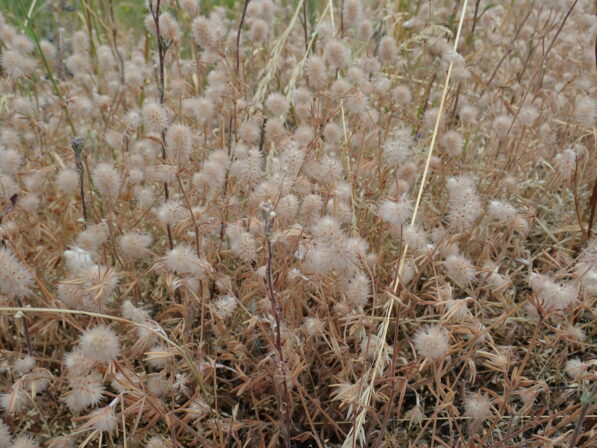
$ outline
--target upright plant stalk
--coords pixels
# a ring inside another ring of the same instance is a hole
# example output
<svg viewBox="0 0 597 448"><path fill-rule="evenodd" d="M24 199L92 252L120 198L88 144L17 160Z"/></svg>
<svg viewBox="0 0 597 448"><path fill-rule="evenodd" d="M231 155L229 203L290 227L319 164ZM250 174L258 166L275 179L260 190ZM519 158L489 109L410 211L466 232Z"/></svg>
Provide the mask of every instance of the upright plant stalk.
<svg viewBox="0 0 597 448"><path fill-rule="evenodd" d="M161 0L157 0L154 8L154 1L150 0L149 5L150 12L154 20L156 31L156 36L158 47L159 69L158 77L160 100L159 98L160 105L164 105L165 79L165 68L164 63L166 53L170 45L165 42L160 32L160 23L159 25ZM165 129L161 129L161 151L163 160L167 160L167 155L165 145ZM170 224L166 224L168 240L170 249L174 247L173 243L172 232ZM164 181L164 195L166 202L169 201L169 190L168 183Z"/></svg>
<svg viewBox="0 0 597 448"><path fill-rule="evenodd" d="M236 41L236 68L237 76L241 77L239 73L240 67L240 40L242 28L244 24L246 13L250 0L244 0L243 9L237 32Z"/></svg>
<svg viewBox="0 0 597 448"><path fill-rule="evenodd" d="M121 73L121 81L124 85L124 79L125 73L124 66L124 62L117 45L117 28L115 20L114 13L113 0L109 0L110 19L111 17L112 37L114 50L119 62Z"/></svg>
<svg viewBox="0 0 597 448"><path fill-rule="evenodd" d="M282 380L283 394L282 392L280 413L286 427L285 446L290 448L291 444L291 440L290 397L287 382L287 372L282 345L281 331L282 311L279 299L274 289L272 277L272 268L273 250L271 240L271 234L274 220L276 215L274 211L271 203L262 205L262 213L265 223L265 234L267 250L266 279L268 294L270 299L275 322L275 343L278 359L276 363Z"/></svg>
<svg viewBox="0 0 597 448"><path fill-rule="evenodd" d="M244 24L246 16L246 13L250 0L244 0L243 8L236 36L236 58L235 65L237 78L240 80L240 43L242 28ZM235 103L228 122L227 137L227 151L228 159L230 160L232 149L232 128L236 112L236 103ZM220 225L219 243L218 252L219 253L223 244L225 222L227 221L228 211L228 205L226 202L226 209ZM227 168L224 181L223 192L224 200L226 198L229 180L229 171Z"/></svg>
<svg viewBox="0 0 597 448"><path fill-rule="evenodd" d="M597 206L597 177L594 183L591 197L589 205L590 212L589 217L587 235L587 239L590 239L592 235L592 231L595 219L595 214Z"/></svg>
<svg viewBox="0 0 597 448"><path fill-rule="evenodd" d="M82 204L83 216L85 223L89 222L88 221L88 216L85 198L84 189L84 167L82 159L82 152L84 148L84 138L78 137L71 140L71 147L74 153L75 161L79 176L79 183L81 199Z"/></svg>

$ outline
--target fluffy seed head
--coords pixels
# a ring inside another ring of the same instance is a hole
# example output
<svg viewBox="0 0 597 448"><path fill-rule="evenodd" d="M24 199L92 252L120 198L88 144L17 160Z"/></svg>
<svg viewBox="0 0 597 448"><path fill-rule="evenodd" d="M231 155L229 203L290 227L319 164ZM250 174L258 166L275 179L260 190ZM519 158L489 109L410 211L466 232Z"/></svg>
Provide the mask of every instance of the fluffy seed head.
<svg viewBox="0 0 597 448"><path fill-rule="evenodd" d="M168 156L172 158L177 164L181 165L188 161L190 157L192 149L192 136L190 128L183 124L175 124L170 126L166 132L166 144L168 151Z"/></svg>
<svg viewBox="0 0 597 448"><path fill-rule="evenodd" d="M5 149L7 150L0 149L0 173L8 175L16 175L23 161L22 155L17 151L13 149Z"/></svg>
<svg viewBox="0 0 597 448"><path fill-rule="evenodd" d="M74 170L70 169L64 169L59 172L56 178L56 186L59 191L63 194L67 195L71 195L77 192L79 188L79 177L78 173Z"/></svg>
<svg viewBox="0 0 597 448"><path fill-rule="evenodd" d="M111 433L116 431L119 424L119 420L114 411L114 407L110 406L106 406L106 407L98 409L92 412L89 416L89 422L94 429L100 432L104 432Z"/></svg>
<svg viewBox="0 0 597 448"><path fill-rule="evenodd" d="M347 0L344 4L343 14L344 26L351 27L356 24L361 20L362 14L362 6L360 0Z"/></svg>
<svg viewBox="0 0 597 448"><path fill-rule="evenodd" d="M408 219L412 216L413 210L413 201L406 196L402 196L398 201L394 201L386 199L379 205L379 214L382 219L392 225L394 229L399 230L401 226L405 224Z"/></svg>
<svg viewBox="0 0 597 448"><path fill-rule="evenodd" d="M449 350L448 335L445 329L438 325L430 325L422 328L417 331L413 339L415 347L420 356L433 360L438 360L446 357Z"/></svg>
<svg viewBox="0 0 597 448"><path fill-rule="evenodd" d="M268 35L269 29L268 25L266 21L262 19L256 19L251 26L250 33L251 41L255 44L261 43L266 40Z"/></svg>
<svg viewBox="0 0 597 448"><path fill-rule="evenodd" d="M143 234L136 232L128 232L120 237L118 241L120 249L121 249L125 256L135 259L139 259L147 255L149 249L148 249L152 242L152 237L148 234Z"/></svg>
<svg viewBox="0 0 597 448"><path fill-rule="evenodd" d="M462 135L456 131L449 131L443 135L440 141L440 143L447 152L449 156L455 157L459 155L462 151L464 144Z"/></svg>
<svg viewBox="0 0 597 448"><path fill-rule="evenodd" d="M277 116L284 115L287 113L289 107L289 103L286 97L278 92L274 92L269 95L267 99L265 104L267 108L272 114Z"/></svg>
<svg viewBox="0 0 597 448"><path fill-rule="evenodd" d="M119 172L110 164L106 163L100 163L94 168L92 176L94 184L99 192L103 195L115 199L118 195L121 184Z"/></svg>
<svg viewBox="0 0 597 448"><path fill-rule="evenodd" d="M192 32L196 43L201 47L207 50L213 51L216 50L222 39L224 34L223 26L216 17L209 19L202 16L197 16L192 23Z"/></svg>
<svg viewBox="0 0 597 448"><path fill-rule="evenodd" d="M464 403L465 411L465 415L473 419L478 421L482 421L492 416L491 403L489 399L485 396L478 393L469 395L466 399Z"/></svg>
<svg viewBox="0 0 597 448"><path fill-rule="evenodd" d="M147 127L149 131L156 132L160 132L167 127L168 123L168 114L164 107L158 103L151 101L146 101L143 106L143 122Z"/></svg>
<svg viewBox="0 0 597 448"><path fill-rule="evenodd" d="M481 213L481 204L476 191L476 187L472 179L466 176L460 176L448 179L446 186L448 190L449 199L448 208L448 220L455 230L461 232L471 228Z"/></svg>
<svg viewBox="0 0 597 448"><path fill-rule="evenodd" d="M17 359L14 364L15 370L18 374L23 375L31 371L35 366L35 359L31 356L25 356L25 357Z"/></svg>
<svg viewBox="0 0 597 448"><path fill-rule="evenodd" d="M116 360L118 358L120 351L120 347L118 338L115 332L109 328L104 326L97 326L84 332L80 339L80 347L83 355L91 359L102 362L108 362Z"/></svg>
<svg viewBox="0 0 597 448"><path fill-rule="evenodd" d="M327 82L327 72L323 60L318 56L312 54L307 61L306 71L309 83L314 89L320 89L324 87Z"/></svg>
<svg viewBox="0 0 597 448"><path fill-rule="evenodd" d="M584 376L588 369L588 364L584 362L577 358L574 358L567 361L565 365L565 370L567 375L574 380L578 380Z"/></svg>
<svg viewBox="0 0 597 448"><path fill-rule="evenodd" d="M38 443L35 439L28 435L25 434L23 435L16 436L12 443L11 447L14 448L39 448L39 444Z"/></svg>
<svg viewBox="0 0 597 448"><path fill-rule="evenodd" d="M447 257L444 264L449 277L459 286L464 287L470 284L470 283L475 277L475 273L476 273L474 265L465 256L455 254Z"/></svg>
<svg viewBox="0 0 597 448"><path fill-rule="evenodd" d="M574 113L577 121L587 128L591 129L596 126L597 120L597 102L594 98L586 96L580 99L576 104Z"/></svg>
<svg viewBox="0 0 597 448"><path fill-rule="evenodd" d="M495 219L501 221L507 220L512 218L517 215L517 211L513 206L508 203L501 201L495 200L489 201L488 209L490 216Z"/></svg>
<svg viewBox="0 0 597 448"><path fill-rule="evenodd" d="M333 39L329 41L326 45L324 51L325 60L332 69L337 69L346 67L348 64L350 56L349 50L342 41Z"/></svg>
<svg viewBox="0 0 597 448"><path fill-rule="evenodd" d="M379 45L378 55L380 59L383 63L393 63L397 56L397 48L395 39L391 36L386 35L380 40Z"/></svg>
<svg viewBox="0 0 597 448"><path fill-rule="evenodd" d="M30 272L12 252L8 247L0 247L0 293L11 298L19 298L25 296L29 293L33 283L33 278Z"/></svg>
<svg viewBox="0 0 597 448"><path fill-rule="evenodd" d="M216 315L222 319L225 319L233 315L235 311L238 306L238 299L231 295L225 295L221 297L214 303Z"/></svg>

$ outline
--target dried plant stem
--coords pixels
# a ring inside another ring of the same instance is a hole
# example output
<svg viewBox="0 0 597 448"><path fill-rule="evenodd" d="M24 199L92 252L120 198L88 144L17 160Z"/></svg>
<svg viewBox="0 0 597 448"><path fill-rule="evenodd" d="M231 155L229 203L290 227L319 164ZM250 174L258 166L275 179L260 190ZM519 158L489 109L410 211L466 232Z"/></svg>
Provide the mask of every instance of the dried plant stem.
<svg viewBox="0 0 597 448"><path fill-rule="evenodd" d="M228 217L228 198L227 194L230 174L229 169L227 169L225 175L224 184L222 189L222 193L223 199L225 203L225 210L221 220L220 227L219 238L218 253L220 253L222 248L224 239L225 227ZM233 115L231 114L229 118L227 132L227 154L229 163L230 163L232 152L232 137Z"/></svg>
<svg viewBox="0 0 597 448"><path fill-rule="evenodd" d="M577 157L575 163L574 171L572 181L572 187L573 199L575 210L577 220L579 227L584 239L587 240L590 238L590 233L584 228L583 223L579 200L578 191L578 168L579 162Z"/></svg>
<svg viewBox="0 0 597 448"><path fill-rule="evenodd" d="M158 76L159 98L160 105L164 105L165 81L165 56L169 47L161 35L160 30L160 12L161 0L157 0L154 7L154 2L151 0L149 3L149 8L155 24L156 30L156 38L158 46L159 71ZM167 160L167 154L165 144L165 129L161 129L161 152L163 160ZM174 248L171 226L168 222L166 226L168 241L170 249ZM164 182L164 197L166 201L169 201L169 187L167 182Z"/></svg>
<svg viewBox="0 0 597 448"><path fill-rule="evenodd" d="M79 176L79 187L80 191L84 222L87 223L88 221L88 215L85 197L84 186L85 169L82 158L82 154L84 147L84 140L81 138L76 138L71 141L71 146L74 152L75 162Z"/></svg>
<svg viewBox="0 0 597 448"><path fill-rule="evenodd" d="M28 320L26 315L22 314L23 327L23 331L25 339L27 349L27 353L31 356L33 352L31 339L29 329ZM21 298L16 298L16 301L19 307L24 308L24 306L23 302Z"/></svg>
<svg viewBox="0 0 597 448"><path fill-rule="evenodd" d="M574 432L570 441L568 448L574 448L579 437L582 426L586 418L589 409L597 393L597 382L594 382L591 391L586 394L581 401L582 402L584 400L579 417L576 423Z"/></svg>
<svg viewBox="0 0 597 448"><path fill-rule="evenodd" d="M120 67L121 75L121 81L124 85L125 74L124 63L122 56L118 47L117 38L117 27L115 19L114 14L113 0L109 0L109 7L111 24L112 40L114 51L118 59Z"/></svg>
<svg viewBox="0 0 597 448"><path fill-rule="evenodd" d="M285 446L290 448L291 444L291 439L290 396L287 383L287 370L283 350L281 333L282 311L280 302L273 285L272 272L272 267L273 251L271 239L271 232L275 215L271 209L264 210L265 220L265 234L267 249L266 280L268 292L275 322L275 345L278 357L276 362L281 378L283 392L282 392L280 413L286 427Z"/></svg>
<svg viewBox="0 0 597 448"><path fill-rule="evenodd" d="M225 227L228 217L228 198L227 194L230 174L227 168L225 175L223 190L223 198L225 202L225 210L220 225L218 253L220 253L223 244ZM239 80L240 78L240 44L242 29L245 19L247 10L250 0L244 0L242 14L239 23L236 35L236 75ZM229 164L232 156L232 142L233 134L232 129L235 122L236 108L236 103L233 103L233 109L228 120L227 135L227 153Z"/></svg>
<svg viewBox="0 0 597 448"><path fill-rule="evenodd" d="M189 212L191 219L195 232L195 238L196 252L198 257L202 256L201 255L200 248L199 229L190 201L186 192L183 185L179 175L177 173L176 177L180 190L183 195L184 200L187 208Z"/></svg>
<svg viewBox="0 0 597 448"><path fill-rule="evenodd" d="M473 17L473 21L471 29L471 36L474 35L475 30L478 18L478 11L481 0L476 0L475 5L474 13Z"/></svg>
<svg viewBox="0 0 597 448"><path fill-rule="evenodd" d="M236 68L237 76L241 77L240 76L240 42L242 29L245 20L247 8L251 0L244 0L242 13L241 16L236 36Z"/></svg>
<svg viewBox="0 0 597 448"><path fill-rule="evenodd" d="M309 47L308 26L307 4L307 2L303 2L303 27L305 43L305 49L307 53Z"/></svg>
<svg viewBox="0 0 597 448"><path fill-rule="evenodd" d="M595 219L595 215L597 207L597 177L594 182L592 193L589 206L590 211L589 213L589 217L587 233L588 239L590 239L592 235L592 231Z"/></svg>

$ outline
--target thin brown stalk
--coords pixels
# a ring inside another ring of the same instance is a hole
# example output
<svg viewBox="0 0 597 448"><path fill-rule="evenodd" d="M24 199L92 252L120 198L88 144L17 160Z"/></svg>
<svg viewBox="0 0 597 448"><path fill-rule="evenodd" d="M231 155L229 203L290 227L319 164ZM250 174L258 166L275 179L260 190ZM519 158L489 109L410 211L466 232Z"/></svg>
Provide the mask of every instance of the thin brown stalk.
<svg viewBox="0 0 597 448"><path fill-rule="evenodd" d="M242 28L244 24L247 8L251 0L244 0L242 13L241 16L236 36L236 68L237 76L240 76L240 40L241 36Z"/></svg>
<svg viewBox="0 0 597 448"><path fill-rule="evenodd" d="M586 418L589 409L592 404L594 399L597 394L597 382L594 382L590 392L588 392L581 397L582 408L575 426L575 430L569 443L568 448L574 448L579 437L582 426Z"/></svg>
<svg viewBox="0 0 597 448"><path fill-rule="evenodd" d="M154 8L154 0L149 0L149 8L156 27L156 38L158 46L159 70L158 76L159 98L160 105L164 105L165 81L165 57L170 44L167 44L161 35L160 28L160 12L161 0L156 0ZM161 129L161 154L163 160L167 160L167 156L165 144L165 129ZM171 227L170 224L166 224L168 241L170 249L174 247ZM164 182L164 195L166 202L170 199L168 182Z"/></svg>
<svg viewBox="0 0 597 448"><path fill-rule="evenodd" d="M592 232L595 220L595 216L597 207L597 177L594 182L592 193L589 205L589 218L587 232L587 239L590 239L592 235Z"/></svg>
<svg viewBox="0 0 597 448"><path fill-rule="evenodd" d="M87 223L88 221L88 215L85 197L84 184L85 170L84 165L82 159L82 152L84 148L84 140L81 138L76 138L71 141L71 146L73 150L75 159L75 163L78 171L79 177L79 184L80 192L83 214L84 222Z"/></svg>
<svg viewBox="0 0 597 448"><path fill-rule="evenodd" d="M283 352L281 332L282 312L280 301L275 291L272 276L272 271L273 249L271 239L271 234L275 215L271 207L263 206L263 212L265 223L265 234L267 250L266 279L267 288L272 308L275 324L275 345L278 357L276 364L280 373L283 391L281 401L280 413L286 427L285 442L285 447L290 448L291 444L291 439L290 396L287 383L287 369Z"/></svg>

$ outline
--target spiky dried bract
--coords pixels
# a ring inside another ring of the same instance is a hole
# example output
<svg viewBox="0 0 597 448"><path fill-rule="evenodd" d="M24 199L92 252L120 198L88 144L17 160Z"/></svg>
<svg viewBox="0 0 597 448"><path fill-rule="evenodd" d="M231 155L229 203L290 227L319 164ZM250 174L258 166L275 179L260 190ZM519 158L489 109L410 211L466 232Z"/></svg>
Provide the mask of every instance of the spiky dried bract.
<svg viewBox="0 0 597 448"><path fill-rule="evenodd" d="M120 353L120 345L117 334L111 329L105 326L97 326L84 332L80 339L80 347L83 355L91 359L102 362L108 362L116 360Z"/></svg>

